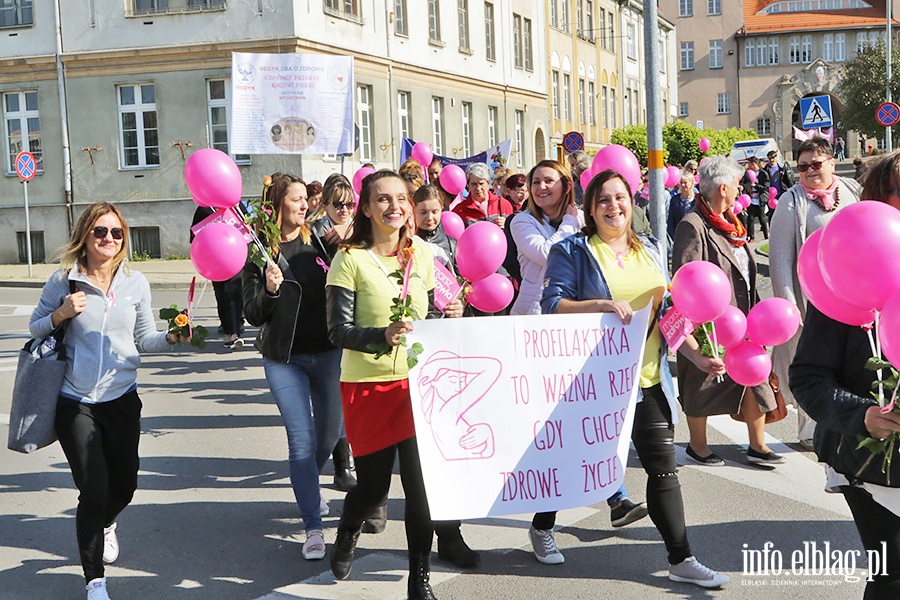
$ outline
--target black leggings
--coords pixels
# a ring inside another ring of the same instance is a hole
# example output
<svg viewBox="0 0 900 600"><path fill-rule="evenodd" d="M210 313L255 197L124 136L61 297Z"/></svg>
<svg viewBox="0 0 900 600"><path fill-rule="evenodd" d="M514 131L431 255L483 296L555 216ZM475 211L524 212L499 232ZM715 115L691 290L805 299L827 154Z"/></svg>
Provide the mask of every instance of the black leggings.
<svg viewBox="0 0 900 600"><path fill-rule="evenodd" d="M746 208L747 218L747 231L749 239L752 240L754 236L754 219L759 221L764 237L768 238L768 221L764 213L764 207L760 205L754 205L752 204Z"/></svg>
<svg viewBox="0 0 900 600"><path fill-rule="evenodd" d="M240 334L243 328L243 317L242 280L240 276L221 282L212 282L217 304L217 312L225 335Z"/></svg>
<svg viewBox="0 0 900 600"><path fill-rule="evenodd" d="M86 582L105 576L102 558L104 543L103 529L113 523L118 515L131 501L137 484L141 402L135 390L115 400L96 404L87 404L60 397L57 405L56 428L60 443L69 463L74 481L80 493L76 516L76 529L80 555Z"/></svg>
<svg viewBox="0 0 900 600"><path fill-rule="evenodd" d="M873 499L869 493L862 489L849 486L841 486L841 490L850 508L864 547L868 551L874 551L885 560L886 564L880 565L872 581L867 584L863 600L894 600L900 597L900 518ZM877 565L869 564L868 569L875 569ZM886 548L882 550L882 542L886 542ZM878 575L886 572L886 575Z"/></svg>
<svg viewBox="0 0 900 600"><path fill-rule="evenodd" d="M428 556L431 551L434 529L429 510L416 439L413 437L370 454L355 457L358 485L346 494L340 526L356 532L371 512L388 494L395 457L399 456L400 474L405 496L405 523L409 556Z"/></svg>

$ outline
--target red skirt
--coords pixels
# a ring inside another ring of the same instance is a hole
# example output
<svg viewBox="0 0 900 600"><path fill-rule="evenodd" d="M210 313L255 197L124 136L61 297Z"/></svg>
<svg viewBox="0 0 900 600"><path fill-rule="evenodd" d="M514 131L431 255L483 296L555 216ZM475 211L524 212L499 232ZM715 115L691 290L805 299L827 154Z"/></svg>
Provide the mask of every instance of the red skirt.
<svg viewBox="0 0 900 600"><path fill-rule="evenodd" d="M412 413L408 378L396 381L382 382L341 382L340 386L347 439L351 445L354 456L362 456L373 453L415 436L414 418Z"/></svg>

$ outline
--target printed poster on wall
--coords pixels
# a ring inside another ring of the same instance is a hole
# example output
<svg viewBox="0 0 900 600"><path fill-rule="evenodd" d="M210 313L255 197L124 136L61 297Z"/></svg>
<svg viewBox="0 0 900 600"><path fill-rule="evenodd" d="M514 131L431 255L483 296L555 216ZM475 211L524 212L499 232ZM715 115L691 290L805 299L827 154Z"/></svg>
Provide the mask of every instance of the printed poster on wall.
<svg viewBox="0 0 900 600"><path fill-rule="evenodd" d="M353 104L353 57L312 54L266 54L232 53L232 115L229 139L232 154L301 154L352 153L354 149Z"/></svg>
<svg viewBox="0 0 900 600"><path fill-rule="evenodd" d="M610 497L624 482L640 369L650 312L648 307L636 313L628 326L612 313L486 317L419 321L407 336L409 345L418 341L425 349L409 375L418 446L432 517L437 520L466 519L559 510L598 503Z"/></svg>

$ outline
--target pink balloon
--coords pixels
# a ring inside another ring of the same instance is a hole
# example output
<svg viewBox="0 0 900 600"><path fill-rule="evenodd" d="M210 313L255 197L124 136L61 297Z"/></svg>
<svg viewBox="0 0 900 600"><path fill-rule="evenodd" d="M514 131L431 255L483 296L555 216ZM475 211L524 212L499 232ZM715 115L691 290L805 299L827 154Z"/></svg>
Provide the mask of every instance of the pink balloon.
<svg viewBox="0 0 900 600"><path fill-rule="evenodd" d="M589 168L584 171L580 176L580 181L582 190L586 190L590 182L593 177L593 169Z"/></svg>
<svg viewBox="0 0 900 600"><path fill-rule="evenodd" d="M774 211L777 207L778 203L778 199L774 197L770 197L769 201L768 202L768 207Z"/></svg>
<svg viewBox="0 0 900 600"><path fill-rule="evenodd" d="M432 162L434 155L433 151L430 145L424 142L417 142L413 147L411 153L411 157L420 163L426 169Z"/></svg>
<svg viewBox="0 0 900 600"><path fill-rule="evenodd" d="M700 180L700 179L699 175L695 174L694 177L695 186L699 186Z"/></svg>
<svg viewBox="0 0 900 600"><path fill-rule="evenodd" d="M864 310L881 310L887 300L900 286L900 211L886 203L868 200L852 204L838 211L823 230L819 248L818 258L825 281L837 297L852 305Z"/></svg>
<svg viewBox="0 0 900 600"><path fill-rule="evenodd" d="M191 196L194 203L201 207L211 207L210 205L201 200L195 195L192 192Z"/></svg>
<svg viewBox="0 0 900 600"><path fill-rule="evenodd" d="M768 191L769 197L771 199L775 198L776 200L778 195L778 190L774 187L770 187Z"/></svg>
<svg viewBox="0 0 900 600"><path fill-rule="evenodd" d="M441 223L446 234L455 239L459 239L465 230L465 226L461 217L457 214L449 210L441 212Z"/></svg>
<svg viewBox="0 0 900 600"><path fill-rule="evenodd" d="M820 312L837 321L851 325L860 326L872 323L875 319L875 313L870 310L863 310L855 307L838 298L825 283L818 258L819 250L819 245L824 229L818 229L809 236L803 245L798 255L798 277L802 292L806 297Z"/></svg>
<svg viewBox="0 0 900 600"><path fill-rule="evenodd" d="M357 195L361 193L363 180L369 175L375 172L375 170L369 167L364 167L359 169L354 173L352 183L354 190Z"/></svg>
<svg viewBox="0 0 900 600"><path fill-rule="evenodd" d="M878 323L879 335L884 355L887 360L891 362L894 367L900 368L900 291L893 294L885 304L880 314Z"/></svg>
<svg viewBox="0 0 900 600"><path fill-rule="evenodd" d="M742 203L736 200L734 205L732 209L732 211L735 215L739 214L744 211L745 207Z"/></svg>
<svg viewBox="0 0 900 600"><path fill-rule="evenodd" d="M632 151L622 145L612 144L601 149L594 157L591 170L595 175L605 170L610 169L621 175L627 182L633 193L637 193L641 184L641 169L640 164Z"/></svg>
<svg viewBox="0 0 900 600"><path fill-rule="evenodd" d="M439 178L439 184L447 193L455 196L463 191L466 185L466 178L464 170L458 166L450 164L442 168Z"/></svg>
<svg viewBox="0 0 900 600"><path fill-rule="evenodd" d="M212 281L225 281L235 276L240 272L247 260L248 252L247 244L236 228L226 223L214 223L205 227L197 233L191 245L190 252L191 261L200 275Z"/></svg>
<svg viewBox="0 0 900 600"><path fill-rule="evenodd" d="M469 226L460 237L458 242L456 259L459 272L462 277L471 282L483 279L498 270L506 256L507 244L506 237L502 229L494 223L487 221L479 221Z"/></svg>
<svg viewBox="0 0 900 600"><path fill-rule="evenodd" d="M472 282L472 289L466 296L466 301L480 311L491 313L499 312L507 307L513 299L514 290L510 280L498 273L492 273L485 278Z"/></svg>
<svg viewBox="0 0 900 600"><path fill-rule="evenodd" d="M709 139L705 137L704 137L699 140L699 149L704 153L708 151L711 145L711 143Z"/></svg>
<svg viewBox="0 0 900 600"><path fill-rule="evenodd" d="M767 381L772 370L771 358L763 347L753 342L744 341L728 349L724 357L724 361L727 373L739 385L750 387L762 384Z"/></svg>
<svg viewBox="0 0 900 600"><path fill-rule="evenodd" d="M751 197L747 194L741 194L736 200L741 202L744 208L748 207L751 203Z"/></svg>
<svg viewBox="0 0 900 600"><path fill-rule="evenodd" d="M761 301L752 307L747 317L747 337L752 341L762 346L777 346L786 342L792 338L799 328L801 319L799 311L795 305L786 299L778 297L772 297Z"/></svg>
<svg viewBox="0 0 900 600"><path fill-rule="evenodd" d="M668 166L665 171L665 180L664 185L668 188L674 188L680 183L682 175L682 170L676 166Z"/></svg>
<svg viewBox="0 0 900 600"><path fill-rule="evenodd" d="M185 181L194 198L198 205L219 208L229 208L234 206L240 201L242 192L242 180L240 171L232 158L220 150L209 148L205 148L195 152L187 159L184 170Z"/></svg>
<svg viewBox="0 0 900 600"><path fill-rule="evenodd" d="M747 172L748 177L750 181L754 184L756 184L758 180L758 175L756 171L748 169Z"/></svg>
<svg viewBox="0 0 900 600"><path fill-rule="evenodd" d="M735 306L729 304L721 316L714 320L715 333L717 342L726 348L726 350L741 342L745 337L747 329L747 318L741 310Z"/></svg>
<svg viewBox="0 0 900 600"><path fill-rule="evenodd" d="M681 266L672 278L671 292L675 306L679 312L695 323L702 323L713 321L722 315L731 302L733 292L731 282L721 268L707 261L692 261Z"/></svg>

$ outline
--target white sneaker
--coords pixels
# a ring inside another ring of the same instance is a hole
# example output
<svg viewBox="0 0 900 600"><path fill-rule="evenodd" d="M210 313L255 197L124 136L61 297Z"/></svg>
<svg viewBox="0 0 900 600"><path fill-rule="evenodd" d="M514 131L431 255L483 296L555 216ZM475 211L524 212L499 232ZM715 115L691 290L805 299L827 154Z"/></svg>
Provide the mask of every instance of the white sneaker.
<svg viewBox="0 0 900 600"><path fill-rule="evenodd" d="M678 564L669 566L669 579L673 581L691 583L706 588L717 588L729 582L729 577L723 574L720 574L700 563L695 557L691 556Z"/></svg>
<svg viewBox="0 0 900 600"><path fill-rule="evenodd" d="M104 548L102 558L104 563L110 564L116 561L119 555L119 545L116 533L117 524L114 522L108 527L104 528Z"/></svg>
<svg viewBox="0 0 900 600"><path fill-rule="evenodd" d="M311 530L306 532L306 540L303 546L302 551L303 557L307 560L318 560L324 558L326 553L326 549L323 532L321 529Z"/></svg>
<svg viewBox="0 0 900 600"><path fill-rule="evenodd" d="M330 514L330 509L328 504L325 498L320 493L320 516L326 516Z"/></svg>
<svg viewBox="0 0 900 600"><path fill-rule="evenodd" d="M557 547L553 534L551 530L537 530L532 526L529 530L529 536L532 544L534 555L539 562L546 564L561 564L565 561L564 557Z"/></svg>
<svg viewBox="0 0 900 600"><path fill-rule="evenodd" d="M106 587L106 581L105 577L91 580L86 586L87 596L87 600L110 600Z"/></svg>

